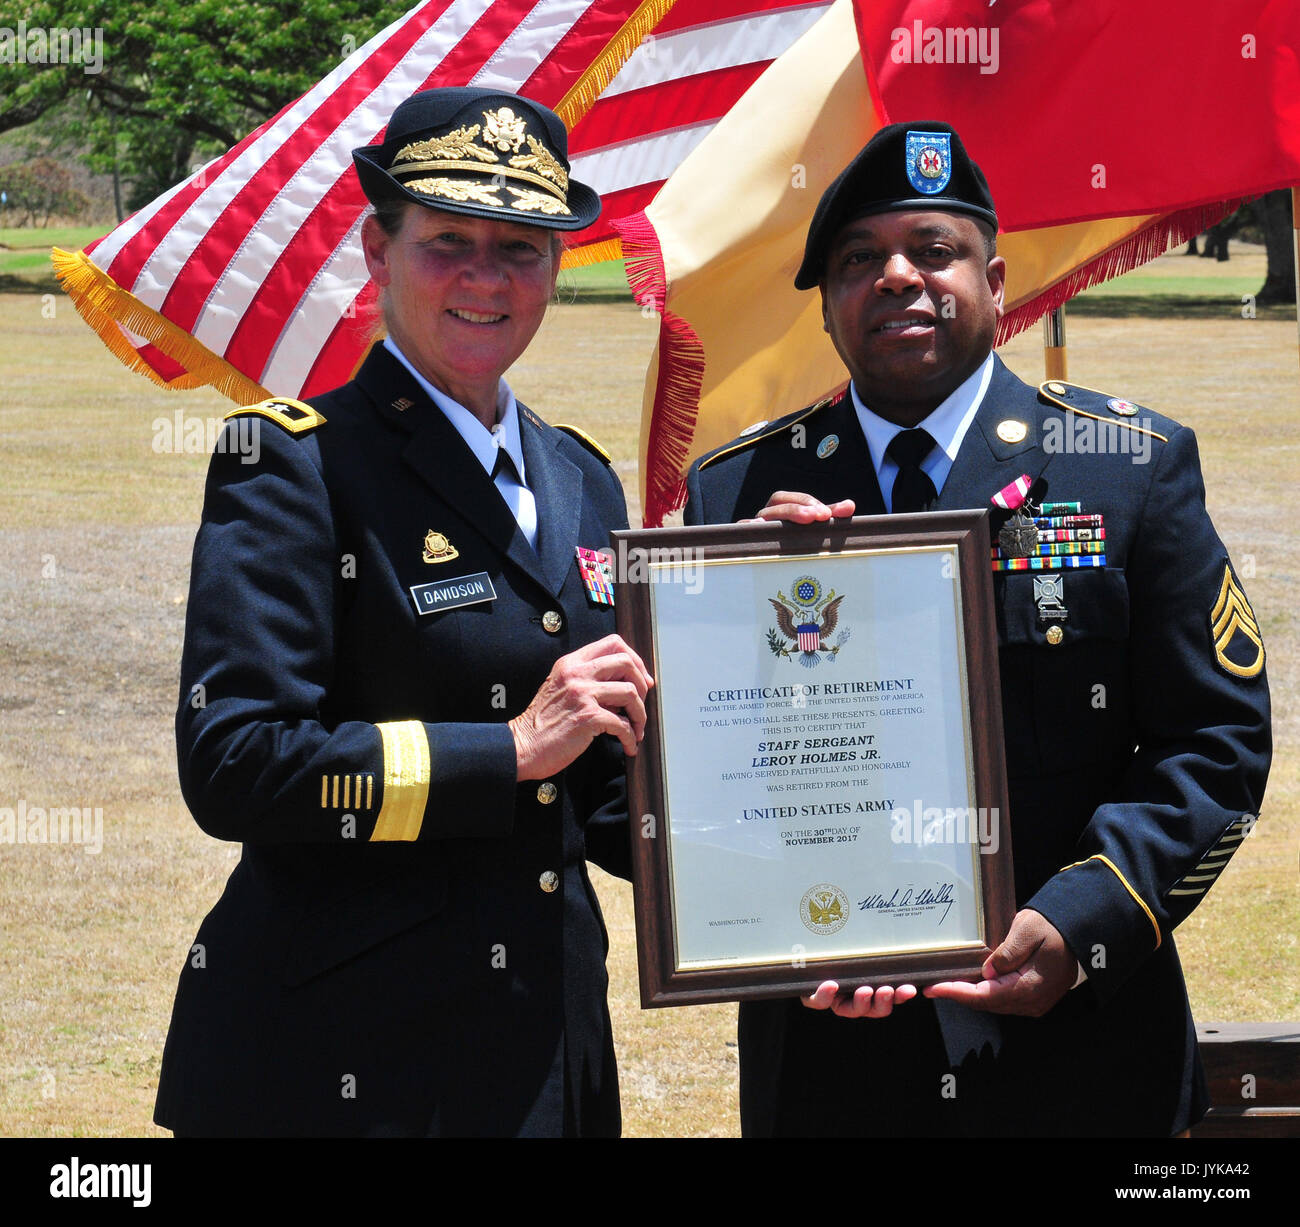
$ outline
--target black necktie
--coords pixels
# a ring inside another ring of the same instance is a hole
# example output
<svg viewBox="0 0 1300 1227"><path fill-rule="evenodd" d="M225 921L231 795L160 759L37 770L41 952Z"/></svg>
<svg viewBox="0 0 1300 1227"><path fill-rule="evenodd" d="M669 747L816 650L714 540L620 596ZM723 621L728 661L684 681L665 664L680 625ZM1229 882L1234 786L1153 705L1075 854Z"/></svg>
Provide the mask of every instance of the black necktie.
<svg viewBox="0 0 1300 1227"><path fill-rule="evenodd" d="M519 485L523 484L519 477L518 470L511 456L504 446L498 446L497 453L491 476L494 482L503 473L509 483Z"/></svg>
<svg viewBox="0 0 1300 1227"><path fill-rule="evenodd" d="M893 514L929 510L937 500L937 491L931 478L922 471L920 464L935 446L933 438L924 429L902 430L888 445L886 453L897 465L899 470L894 483L891 501Z"/></svg>

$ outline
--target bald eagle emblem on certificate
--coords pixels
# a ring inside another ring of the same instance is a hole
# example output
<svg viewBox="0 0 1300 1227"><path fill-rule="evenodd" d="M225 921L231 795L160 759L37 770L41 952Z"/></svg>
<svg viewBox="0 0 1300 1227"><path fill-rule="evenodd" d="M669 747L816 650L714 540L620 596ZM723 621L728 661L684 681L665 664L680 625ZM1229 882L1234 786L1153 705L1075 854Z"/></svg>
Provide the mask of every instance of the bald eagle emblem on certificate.
<svg viewBox="0 0 1300 1227"><path fill-rule="evenodd" d="M791 586L790 598L779 590L776 598L767 598L776 613L778 627L767 630L767 645L774 655L784 658L793 657L806 667L813 668L823 660L833 661L851 634L846 626L832 639L838 625L840 608L844 595L837 596L833 589L824 594L820 582L809 574L797 578Z"/></svg>
<svg viewBox="0 0 1300 1227"><path fill-rule="evenodd" d="M828 935L839 931L847 922L849 911L848 899L844 892L835 885L822 883L811 887L804 895L800 905L800 915L805 926L815 934Z"/></svg>

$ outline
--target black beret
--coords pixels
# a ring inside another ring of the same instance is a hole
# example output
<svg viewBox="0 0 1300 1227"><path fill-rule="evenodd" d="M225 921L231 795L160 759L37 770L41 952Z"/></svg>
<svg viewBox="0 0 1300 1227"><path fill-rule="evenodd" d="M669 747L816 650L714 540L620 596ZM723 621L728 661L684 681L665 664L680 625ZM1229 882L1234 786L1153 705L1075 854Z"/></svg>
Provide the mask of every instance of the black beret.
<svg viewBox="0 0 1300 1227"><path fill-rule="evenodd" d="M998 224L993 202L984 174L966 152L955 129L939 120L892 124L881 129L823 193L810 224L803 260L794 282L796 289L805 290L820 284L829 247L840 227L852 219L881 212L922 210L964 213L990 224L996 233Z"/></svg>
<svg viewBox="0 0 1300 1227"><path fill-rule="evenodd" d="M353 150L353 158L365 195L374 204L405 201L472 216L510 220L552 229L579 230L591 224L600 213L601 201L595 190L569 178L566 129L562 120L549 108L511 93L475 87L453 87L418 92L400 104L391 116L383 142Z"/></svg>

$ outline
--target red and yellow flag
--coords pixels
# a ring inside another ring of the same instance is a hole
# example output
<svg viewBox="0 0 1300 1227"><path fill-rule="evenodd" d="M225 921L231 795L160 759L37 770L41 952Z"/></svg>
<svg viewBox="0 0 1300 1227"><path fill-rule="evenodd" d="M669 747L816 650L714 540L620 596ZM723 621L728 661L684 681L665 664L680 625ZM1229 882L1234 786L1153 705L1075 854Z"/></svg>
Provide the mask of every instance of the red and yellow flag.
<svg viewBox="0 0 1300 1227"><path fill-rule="evenodd" d="M763 74L673 175L644 212L614 224L622 235L634 293L661 313L660 340L646 380L641 439L642 499L649 525L681 503L687 462L753 423L792 411L842 386L846 374L822 328L820 296L792 289L809 219L822 191L880 125L909 118L950 121L988 176L1003 227L998 249L1008 262L1007 309L997 339L1001 343L1082 289L1130 270L1212 224L1244 197L1300 181L1300 9L1281 0L1248 0L1192 17L1170 5L1006 3L981 0L858 0L837 0L827 14Z"/></svg>

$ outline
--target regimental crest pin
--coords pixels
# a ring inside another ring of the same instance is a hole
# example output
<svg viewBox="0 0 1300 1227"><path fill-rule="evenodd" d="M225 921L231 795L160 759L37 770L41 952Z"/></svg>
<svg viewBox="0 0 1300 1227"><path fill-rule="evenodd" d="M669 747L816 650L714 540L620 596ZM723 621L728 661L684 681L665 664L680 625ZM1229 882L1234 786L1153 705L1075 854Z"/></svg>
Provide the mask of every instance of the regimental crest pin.
<svg viewBox="0 0 1300 1227"><path fill-rule="evenodd" d="M459 553L444 534L430 530L424 539L422 557L425 563L434 564L449 561L458 557Z"/></svg>
<svg viewBox="0 0 1300 1227"><path fill-rule="evenodd" d="M767 645L774 655L783 658L794 657L807 668L815 667L823 659L833 661L850 637L849 628L842 627L832 643L831 638L838 626L840 607L844 597L836 595L833 590L824 594L818 580L809 574L794 580L791 598L779 590L776 599L767 598L777 615L778 628L770 628L767 633Z"/></svg>
<svg viewBox="0 0 1300 1227"><path fill-rule="evenodd" d="M951 142L949 133L913 132L906 133L905 150L906 173L913 188L925 195L934 195L943 191L950 182L952 167Z"/></svg>
<svg viewBox="0 0 1300 1227"><path fill-rule="evenodd" d="M823 883L811 887L802 898L800 905L800 917L805 926L813 933L823 935L835 934L846 925L849 914L849 903L845 892L836 885Z"/></svg>
<svg viewBox="0 0 1300 1227"><path fill-rule="evenodd" d="M838 449L839 443L838 435L831 434L824 437L817 446L816 453L818 459L824 460L831 456Z"/></svg>
<svg viewBox="0 0 1300 1227"><path fill-rule="evenodd" d="M1132 402L1121 398L1112 398L1107 401L1107 407L1114 413L1123 417L1132 417L1138 413L1139 407Z"/></svg>

